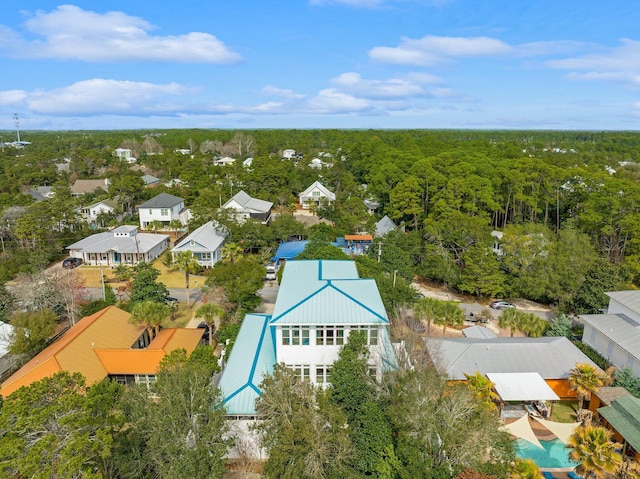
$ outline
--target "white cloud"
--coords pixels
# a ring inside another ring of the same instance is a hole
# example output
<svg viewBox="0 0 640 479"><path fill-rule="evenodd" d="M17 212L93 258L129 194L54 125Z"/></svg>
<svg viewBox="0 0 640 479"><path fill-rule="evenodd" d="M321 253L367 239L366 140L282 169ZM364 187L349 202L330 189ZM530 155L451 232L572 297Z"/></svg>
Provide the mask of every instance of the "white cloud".
<svg viewBox="0 0 640 479"><path fill-rule="evenodd" d="M22 58L48 58L66 60L78 60L90 62L124 62L137 61L199 63L233 63L241 60L240 56L230 50L219 40L209 33L193 32L181 35L157 36L148 33L155 28L144 19L127 15L122 12L109 12L102 14L85 10L73 5L62 5L51 12L37 11L24 25L27 31L37 39L29 39L6 27L0 25L0 49L4 54Z"/></svg>
<svg viewBox="0 0 640 479"><path fill-rule="evenodd" d="M375 47L369 52L369 56L373 59L381 62L421 66L432 66L445 62L451 58L486 56L500 56L512 53L514 49L502 41L488 37L445 37L428 35L419 39L403 38L398 47Z"/></svg>
<svg viewBox="0 0 640 479"><path fill-rule="evenodd" d="M362 112L372 108L371 102L365 99L356 97L345 93L340 92L331 88L321 90L315 97L305 103L309 113L320 114L352 113L357 112Z"/></svg>
<svg viewBox="0 0 640 479"><path fill-rule="evenodd" d="M275 96L292 99L299 99L304 97L304 95L299 94L289 89L283 89L276 87L272 85L267 85L261 90L264 94L268 95Z"/></svg>
<svg viewBox="0 0 640 479"><path fill-rule="evenodd" d="M75 83L66 87L51 90L19 91L10 91L0 92L0 105L11 105L17 99L35 113L51 115L121 114L125 115L167 111L172 109L164 100L168 96L183 95L192 93L196 91L175 83L159 85L143 82L120 81L101 79L93 79Z"/></svg>
<svg viewBox="0 0 640 479"><path fill-rule="evenodd" d="M4 91L0 91L0 106L7 106L18 105L22 104L27 96L26 92L22 90L8 90Z"/></svg>
<svg viewBox="0 0 640 479"><path fill-rule="evenodd" d="M514 45L510 45L498 39L489 37L449 37L428 35L418 39L403 37L398 47L381 46L375 47L369 51L369 57L378 62L415 66L436 66L457 59L479 57L505 57L514 58L546 56L571 53L585 49L589 44L582 42L563 41L543 42L533 42Z"/></svg>
<svg viewBox="0 0 640 479"><path fill-rule="evenodd" d="M271 85L266 86L259 92L266 97L264 101L244 104L232 102L219 103L201 98L202 90L175 83L161 84L96 78L53 89L0 91L0 105L13 108L20 105L34 115L81 117L112 115L127 116L147 116L214 115L284 115L299 114L323 116L328 115L372 114L385 115L393 111L405 112L423 108L430 102L444 100L457 103L465 100L449 89L440 78L427 74L415 73L396 78L377 80L367 79L354 72L347 72L330 80L330 86L313 93L305 94Z"/></svg>
<svg viewBox="0 0 640 479"><path fill-rule="evenodd" d="M621 45L607 50L600 48L598 52L571 58L560 59L547 62L546 65L554 69L571 70L567 75L567 79L586 81L600 81L623 84L635 88L640 87L640 50L640 40L620 39Z"/></svg>
<svg viewBox="0 0 640 479"><path fill-rule="evenodd" d="M343 91L360 97L371 98L402 98L420 96L424 96L428 94L424 87L425 84L443 83L440 78L428 74L412 75L402 78L394 78L386 80L365 80L358 73L350 72L341 75L330 80L333 85Z"/></svg>

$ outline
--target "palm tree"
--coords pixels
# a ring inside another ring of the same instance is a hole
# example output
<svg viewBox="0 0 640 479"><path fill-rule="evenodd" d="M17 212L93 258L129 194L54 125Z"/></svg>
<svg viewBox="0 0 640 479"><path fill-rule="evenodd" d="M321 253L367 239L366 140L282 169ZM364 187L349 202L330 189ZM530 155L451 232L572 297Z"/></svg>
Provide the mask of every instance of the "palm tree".
<svg viewBox="0 0 640 479"><path fill-rule="evenodd" d="M185 282L187 301L187 308L190 304L190 288L189 290L190 284L189 279L190 273L196 270L200 266L190 250L178 252L175 256L173 262L174 266L183 271L185 275Z"/></svg>
<svg viewBox="0 0 640 479"><path fill-rule="evenodd" d="M209 345L212 345L212 333L216 319L221 320L225 314L225 310L217 304L210 303L206 303L197 309L195 315L196 318L201 318L205 324L207 324L209 331Z"/></svg>
<svg viewBox="0 0 640 479"><path fill-rule="evenodd" d="M602 427L594 426L588 426L584 427L579 427L569 439L567 446L572 449L569 455L570 459L580 463L575 470L586 478L604 478L617 472L622 463L622 456L615 450L621 448L621 444L617 443L612 440L612 432Z"/></svg>
<svg viewBox="0 0 640 479"><path fill-rule="evenodd" d="M430 327L432 322L437 316L437 312L439 305L441 301L431 298L426 297L418 300L415 309L415 313L418 319L427 321L427 336L430 336Z"/></svg>
<svg viewBox="0 0 640 479"><path fill-rule="evenodd" d="M599 387L603 385L603 375L594 367L586 363L577 363L575 368L571 369L568 379L571 389L578 391L578 409L582 409L583 405L585 399L590 399L592 392L597 392Z"/></svg>
<svg viewBox="0 0 640 479"><path fill-rule="evenodd" d="M231 242L224 245L221 249L221 263L235 263L237 259L241 257L243 253L243 248L234 242Z"/></svg>
<svg viewBox="0 0 640 479"><path fill-rule="evenodd" d="M133 307L129 321L135 325L144 325L154 338L159 333L160 325L165 318L169 315L169 307L165 304L154 301L148 300L137 302Z"/></svg>
<svg viewBox="0 0 640 479"><path fill-rule="evenodd" d="M511 465L509 468L509 473L508 477L511 479L539 479L540 475L539 469L537 465L533 459L529 459L517 458Z"/></svg>
<svg viewBox="0 0 640 479"><path fill-rule="evenodd" d="M617 472L617 478L622 479L640 479L640 463L633 460L625 459L621 464Z"/></svg>
<svg viewBox="0 0 640 479"><path fill-rule="evenodd" d="M499 398L498 394L494 391L495 384L490 380L479 372L477 371L472 375L465 373L464 374L467 380L467 385L477 398L488 406L494 408L496 407L494 400Z"/></svg>
<svg viewBox="0 0 640 479"><path fill-rule="evenodd" d="M516 328L522 332L528 337L539 337L543 335L548 325L548 323L533 313L524 313L518 311L516 315Z"/></svg>
<svg viewBox="0 0 640 479"><path fill-rule="evenodd" d="M438 315L435 319L435 323L443 327L443 336L444 338L448 326L463 326L465 317L464 313L457 303L446 301L441 301L437 311Z"/></svg>
<svg viewBox="0 0 640 479"><path fill-rule="evenodd" d="M501 329L510 328L510 336L513 337L518 324L519 312L514 308L510 308L502 311L502 313L498 319L498 325Z"/></svg>

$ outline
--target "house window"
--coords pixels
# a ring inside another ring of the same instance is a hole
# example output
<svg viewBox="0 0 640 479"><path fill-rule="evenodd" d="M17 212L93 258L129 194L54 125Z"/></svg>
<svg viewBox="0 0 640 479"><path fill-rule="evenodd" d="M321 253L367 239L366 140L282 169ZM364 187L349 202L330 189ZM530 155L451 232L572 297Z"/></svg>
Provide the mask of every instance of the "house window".
<svg viewBox="0 0 640 479"><path fill-rule="evenodd" d="M210 260L211 258L211 253L207 252L203 253L201 253L200 256L202 260Z"/></svg>
<svg viewBox="0 0 640 479"><path fill-rule="evenodd" d="M367 340L367 345L378 345L378 340L379 330L378 326L351 326L351 330L359 330L364 332Z"/></svg>
<svg viewBox="0 0 640 479"><path fill-rule="evenodd" d="M326 384L330 382L331 373L331 369L327 366L319 366L317 367L316 368L316 383L321 384Z"/></svg>
<svg viewBox="0 0 640 479"><path fill-rule="evenodd" d="M165 208L161 209L161 216L169 216L169 210Z"/></svg>
<svg viewBox="0 0 640 479"><path fill-rule="evenodd" d="M301 345L309 345L309 326L283 326L282 329L282 345L292 345L296 346Z"/></svg>
<svg viewBox="0 0 640 479"><path fill-rule="evenodd" d="M149 209L148 212L149 215L153 215L153 210L151 209Z"/></svg>
<svg viewBox="0 0 640 479"><path fill-rule="evenodd" d="M155 375L136 375L135 378L135 383L142 386L146 387L148 391L149 390L151 389L156 380L156 379Z"/></svg>
<svg viewBox="0 0 640 479"><path fill-rule="evenodd" d="M320 192L318 191L313 191L312 194L312 196L316 198L319 197L320 197Z"/></svg>
<svg viewBox="0 0 640 479"><path fill-rule="evenodd" d="M288 367L293 371L295 376L300 379L304 381L310 381L310 366L308 365L292 365Z"/></svg>
<svg viewBox="0 0 640 479"><path fill-rule="evenodd" d="M337 345L339 346L344 344L344 326L317 326L316 329L316 345L323 345L332 346Z"/></svg>

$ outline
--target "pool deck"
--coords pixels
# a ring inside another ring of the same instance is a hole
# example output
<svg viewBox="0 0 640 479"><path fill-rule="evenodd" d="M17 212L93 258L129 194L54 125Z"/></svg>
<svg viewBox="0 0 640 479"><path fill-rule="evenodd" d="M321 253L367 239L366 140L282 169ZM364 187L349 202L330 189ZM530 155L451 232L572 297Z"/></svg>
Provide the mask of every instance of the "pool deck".
<svg viewBox="0 0 640 479"><path fill-rule="evenodd" d="M529 417L529 422L536 436L540 440L552 440L557 437L539 423L536 421L532 421ZM559 479L569 479L568 472L574 471L575 468L542 468L541 466L540 471L543 472L550 472ZM508 424L518 419L516 418L503 418L504 423Z"/></svg>

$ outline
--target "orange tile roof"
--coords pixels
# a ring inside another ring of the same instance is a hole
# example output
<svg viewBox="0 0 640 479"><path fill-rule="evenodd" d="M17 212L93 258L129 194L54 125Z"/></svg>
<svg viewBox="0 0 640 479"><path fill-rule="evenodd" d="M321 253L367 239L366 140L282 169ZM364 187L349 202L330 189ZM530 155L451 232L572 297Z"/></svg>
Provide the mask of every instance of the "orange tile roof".
<svg viewBox="0 0 640 479"><path fill-rule="evenodd" d="M155 374L159 363L164 355L178 348L185 348L189 354L194 350L202 336L202 331L195 329L163 329L146 350L130 349L144 331L144 326L135 326L129 323L130 314L114 306L110 306L92 315L82 319L68 330L61 338L41 352L3 383L0 393L4 398L17 389L54 374L60 371L79 372L85 376L88 385L102 380L109 374Z"/></svg>
<svg viewBox="0 0 640 479"><path fill-rule="evenodd" d="M350 241L372 241L373 238L372 235L345 235L345 240Z"/></svg>

